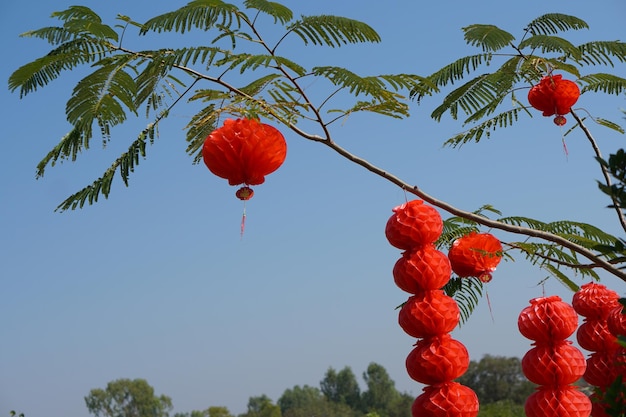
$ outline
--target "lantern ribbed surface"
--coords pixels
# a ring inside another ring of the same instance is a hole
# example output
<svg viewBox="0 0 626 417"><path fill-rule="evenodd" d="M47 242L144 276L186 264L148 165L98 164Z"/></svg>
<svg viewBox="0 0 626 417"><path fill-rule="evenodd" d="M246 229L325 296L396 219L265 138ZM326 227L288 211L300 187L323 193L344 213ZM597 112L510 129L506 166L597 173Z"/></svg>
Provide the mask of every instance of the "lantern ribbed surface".
<svg viewBox="0 0 626 417"><path fill-rule="evenodd" d="M580 378L586 371L584 355L566 339L573 334L578 323L578 316L572 306L566 303L557 295L532 299L529 306L523 309L518 318L518 327L523 336L535 342L533 347L525 355L522 360L522 371L529 380L539 385L536 391L528 397L525 403L526 417L545 417L549 416L560 417L588 417L591 412L591 403L588 397L572 384Z"/></svg>
<svg viewBox="0 0 626 417"><path fill-rule="evenodd" d="M394 214L390 217L386 225L385 234L390 244L395 247L404 250L412 249L417 247L434 243L439 237L443 229L443 224L440 214L432 207L424 204L422 200L413 200L392 209Z"/></svg>
<svg viewBox="0 0 626 417"><path fill-rule="evenodd" d="M412 415L415 417L474 417L478 414L479 408L479 402L475 392L468 387L455 382L444 383L426 387L421 395L417 397L412 406Z"/></svg>
<svg viewBox="0 0 626 417"><path fill-rule="evenodd" d="M456 302L453 298L446 295L441 289L419 293L409 298L400 311L398 319L400 325L405 332L411 336L418 338L424 338L450 332L456 327L460 320L460 311Z"/></svg>
<svg viewBox="0 0 626 417"><path fill-rule="evenodd" d="M447 255L437 250L434 245L430 244L415 248L414 250L404 252L402 257L397 261L393 269L394 280L397 286L404 291L413 294L423 291L440 289L450 280L451 268Z"/></svg>
<svg viewBox="0 0 626 417"><path fill-rule="evenodd" d="M393 278L398 287L411 295L401 308L398 317L399 326L409 335L419 339L406 359L405 364L409 376L416 381L427 385L412 406L413 417L476 417L478 413L478 400L474 391L467 387L452 381L462 375L469 367L469 355L464 345L451 337L449 333L456 327L460 319L459 305L441 289L448 283L452 269L449 258L433 246L443 231L443 223L438 212L420 200L414 200L393 208L393 214L388 220L385 227L385 235L391 245L405 251L393 267Z"/></svg>

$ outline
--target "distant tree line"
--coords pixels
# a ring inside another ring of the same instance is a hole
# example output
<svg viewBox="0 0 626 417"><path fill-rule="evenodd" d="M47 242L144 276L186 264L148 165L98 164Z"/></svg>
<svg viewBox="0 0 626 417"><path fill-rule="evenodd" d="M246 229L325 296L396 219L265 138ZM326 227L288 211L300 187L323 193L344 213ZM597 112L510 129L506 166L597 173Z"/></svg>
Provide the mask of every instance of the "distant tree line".
<svg viewBox="0 0 626 417"><path fill-rule="evenodd" d="M350 367L345 367L338 371L331 367L326 372L318 387L299 385L286 389L275 403L265 394L249 398L246 412L235 416L224 406L211 406L206 409L174 414L173 417L411 417L411 407L416 395L398 391L385 368L378 363L370 363L362 375L364 383L363 391ZM534 389L534 385L525 378L521 370L521 361L517 358L486 355L479 361L471 361L468 371L457 381L474 389L480 399L481 407L479 417L524 417L523 403ZM88 411L96 417L169 417L173 407L171 399L164 395L157 396L151 386L143 379L121 379L109 383L105 389L93 389L85 399Z"/></svg>

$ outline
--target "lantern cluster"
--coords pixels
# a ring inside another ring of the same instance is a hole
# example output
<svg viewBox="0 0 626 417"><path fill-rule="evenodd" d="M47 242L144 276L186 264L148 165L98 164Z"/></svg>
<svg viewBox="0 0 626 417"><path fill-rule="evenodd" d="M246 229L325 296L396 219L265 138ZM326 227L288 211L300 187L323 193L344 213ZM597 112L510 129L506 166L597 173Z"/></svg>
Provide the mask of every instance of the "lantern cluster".
<svg viewBox="0 0 626 417"><path fill-rule="evenodd" d="M492 277L492 272L494 272L502 257L503 249L500 241L491 234L471 232L453 242L448 254L452 269L459 277L476 277L485 283L491 281Z"/></svg>
<svg viewBox="0 0 626 417"><path fill-rule="evenodd" d="M564 302L557 296L530 299L530 306L523 309L518 318L518 327L521 334L535 343L522 359L522 371L529 380L539 385L538 389L527 398L525 405L526 417L562 416L575 417L589 417L592 407L588 397L573 385L585 372L586 366L584 355L566 339L574 333L578 325L578 316L572 306Z"/></svg>
<svg viewBox="0 0 626 417"><path fill-rule="evenodd" d="M566 124L566 119L563 115L569 113L572 107L577 101L580 95L580 89L576 83L562 78L561 74L544 76L539 83L531 88L528 94L528 100L531 106L543 113L543 116L548 116L557 115L554 119L554 123L560 126Z"/></svg>
<svg viewBox="0 0 626 417"><path fill-rule="evenodd" d="M447 256L435 248L434 243L442 233L443 225L440 215L433 207L426 205L420 200L413 200L395 208L386 225L385 233L389 243L404 252L393 268L394 281L403 290L411 295L400 310L398 321L404 331L418 340L406 360L407 372L413 380L427 385L413 403L412 410L413 417L475 417L478 413L478 398L471 388L452 381L465 373L469 365L469 355L464 345L449 335L461 319L458 304L441 289L450 280L451 266Z"/></svg>
<svg viewBox="0 0 626 417"><path fill-rule="evenodd" d="M204 143L202 150L202 154L204 162L210 171L217 176L228 180L230 185L244 185L235 193L240 200L247 200L253 197L254 191L248 186L262 184L265 180L265 176L277 170L282 164L286 158L287 146L284 137L276 128L253 119L242 118L238 119L226 119L221 127L209 134Z"/></svg>
<svg viewBox="0 0 626 417"><path fill-rule="evenodd" d="M592 413L592 417L601 417L608 416L604 411L602 394L606 389L617 377L621 373L624 378L626 374L623 364L619 359L623 354L617 341L617 335L625 330L620 316L613 316L613 311L621 311L621 306L618 301L619 295L615 292L598 283L589 283L582 286L573 296L572 304L576 312L585 318L578 329L576 337L580 346L591 353L587 359L587 369L583 377L588 383L599 388L599 393L594 394L594 405ZM609 329L609 316L611 319L613 333Z"/></svg>

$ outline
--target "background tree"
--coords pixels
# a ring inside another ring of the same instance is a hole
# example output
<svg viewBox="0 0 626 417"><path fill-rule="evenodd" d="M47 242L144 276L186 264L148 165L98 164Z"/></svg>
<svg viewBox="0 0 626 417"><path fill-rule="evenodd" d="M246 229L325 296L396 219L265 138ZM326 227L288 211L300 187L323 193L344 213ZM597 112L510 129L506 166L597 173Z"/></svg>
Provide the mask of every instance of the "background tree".
<svg viewBox="0 0 626 417"><path fill-rule="evenodd" d="M148 384L146 380L142 379L119 379L108 383L106 389L92 389L87 397L85 397L85 403L90 413L97 417L168 417L172 407L172 403L170 398L164 395L155 396L153 387Z"/></svg>
<svg viewBox="0 0 626 417"><path fill-rule="evenodd" d="M271 399L267 395L263 394L263 395L254 397L250 397L247 406L247 412L238 416L240 417L281 417L281 410L279 406L273 403Z"/></svg>
<svg viewBox="0 0 626 417"><path fill-rule="evenodd" d="M471 361L468 369L466 373L460 377L457 381L473 389L476 393L482 405L480 406L503 401L508 401L514 404L523 405L527 397L532 393L535 388L534 384L527 380L522 371L520 358L510 357L486 355L478 361Z"/></svg>
<svg viewBox="0 0 626 417"><path fill-rule="evenodd" d="M362 408L367 413L374 412L382 417L391 416L396 410L397 405L400 399L400 393L396 390L394 381L392 380L384 367L373 362L368 365L367 369L363 374L363 378L368 389L362 393Z"/></svg>
<svg viewBox="0 0 626 417"><path fill-rule="evenodd" d="M357 410L361 408L360 400L361 396L360 388L354 373L350 367L345 367L338 372L331 367L327 371L323 379L320 383L321 391L328 401L341 404L345 404L351 408Z"/></svg>
<svg viewBox="0 0 626 417"><path fill-rule="evenodd" d="M327 399L318 388L305 385L301 387L297 385L291 389L286 389L277 402L280 407L283 417L308 417L312 416L327 417L348 417L352 416L356 417L360 414L358 410L352 409L344 403L337 403L328 401Z"/></svg>
<svg viewBox="0 0 626 417"><path fill-rule="evenodd" d="M223 406L212 406L202 411L198 410L192 410L191 412L183 413L176 413L173 417L234 417L230 412L228 408Z"/></svg>

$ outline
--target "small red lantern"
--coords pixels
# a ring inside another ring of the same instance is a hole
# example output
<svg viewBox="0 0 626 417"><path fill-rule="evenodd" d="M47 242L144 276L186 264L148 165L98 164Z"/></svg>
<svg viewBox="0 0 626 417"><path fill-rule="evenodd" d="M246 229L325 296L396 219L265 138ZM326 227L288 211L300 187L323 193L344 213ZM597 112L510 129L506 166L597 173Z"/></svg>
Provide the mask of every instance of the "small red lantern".
<svg viewBox="0 0 626 417"><path fill-rule="evenodd" d="M523 309L518 318L518 326L520 333L528 339L543 343L549 343L555 340L563 340L570 336L575 332L578 325L578 316L572 306L562 301L559 296L551 296L547 297L541 297L530 300L530 305Z"/></svg>
<svg viewBox="0 0 626 417"><path fill-rule="evenodd" d="M446 383L425 387L422 394L416 398L412 406L412 417L477 417L479 410L479 401L474 391L468 387L455 382L446 382Z"/></svg>
<svg viewBox="0 0 626 417"><path fill-rule="evenodd" d="M230 185L245 184L243 188L239 189L236 194L239 199L246 200L252 197L253 191L247 185L258 185L264 183L266 176L279 168L286 158L287 146L284 137L276 128L253 119L241 118L239 119L226 119L222 127L215 130L206 138L202 150L203 160L210 171L217 176L227 179Z"/></svg>
<svg viewBox="0 0 626 417"><path fill-rule="evenodd" d="M607 318L607 323L609 331L614 335L617 336L621 335L626 336L626 315L621 304L619 304L610 312Z"/></svg>
<svg viewBox="0 0 626 417"><path fill-rule="evenodd" d="M592 404L588 397L574 386L559 387L543 386L529 396L525 404L525 412L527 417L544 417L548 416L561 417L587 417L591 414Z"/></svg>
<svg viewBox="0 0 626 417"><path fill-rule="evenodd" d="M423 200L413 200L391 209L394 213L388 220L385 230L385 234L390 244L395 247L404 250L409 250L424 245L432 244L438 239L442 232L443 228L443 223L440 214L431 206L423 204Z"/></svg>
<svg viewBox="0 0 626 417"><path fill-rule="evenodd" d="M617 339L609 330L607 322L602 320L592 320L583 322L579 327L576 333L576 338L580 346L584 349L590 351L595 351L614 350L618 347L617 343Z"/></svg>
<svg viewBox="0 0 626 417"><path fill-rule="evenodd" d="M418 338L424 338L451 332L459 322L460 318L460 311L457 303L453 298L448 296L441 290L432 290L410 297L400 310L398 321L402 329L411 336Z"/></svg>
<svg viewBox="0 0 626 417"><path fill-rule="evenodd" d="M579 290L573 295L572 304L577 313L589 319L606 320L610 312L619 305L619 294L603 285L594 282L590 282L581 286Z"/></svg>
<svg viewBox="0 0 626 417"><path fill-rule="evenodd" d="M557 341L552 344L541 344L536 346L527 352L522 360L522 370L525 376L532 382L539 385L546 385L559 386L572 384L582 377L586 369L586 362L583 353L568 341Z"/></svg>
<svg viewBox="0 0 626 417"><path fill-rule="evenodd" d="M394 280L397 286L404 291L413 294L423 291L440 289L450 280L451 268L448 258L443 252L439 251L432 245L425 245L412 251L406 251L394 266L393 271Z"/></svg>
<svg viewBox="0 0 626 417"><path fill-rule="evenodd" d="M619 369L616 365L615 360L616 358L615 351L600 351L592 353L587 359L587 368L583 377L585 381L592 385L602 388L609 386L616 379L619 374Z"/></svg>
<svg viewBox="0 0 626 417"><path fill-rule="evenodd" d="M459 277L477 277L483 282L489 282L492 278L491 273L495 270L501 259L503 249L500 241L491 234L472 232L456 240L455 240L450 249L448 255L452 269Z"/></svg>
<svg viewBox="0 0 626 417"><path fill-rule="evenodd" d="M409 376L416 381L430 385L442 383L454 380L460 376L468 369L469 363L469 355L467 350L462 343L454 339L448 334L428 338L420 340L406 358L406 366Z"/></svg>
<svg viewBox="0 0 626 417"><path fill-rule="evenodd" d="M580 89L576 83L562 78L562 75L549 75L542 78L539 83L531 88L528 94L528 100L532 107L543 112L543 116L548 116L557 115L553 122L558 125L563 125L567 122L562 115L569 113L572 107L577 101L580 95Z"/></svg>

